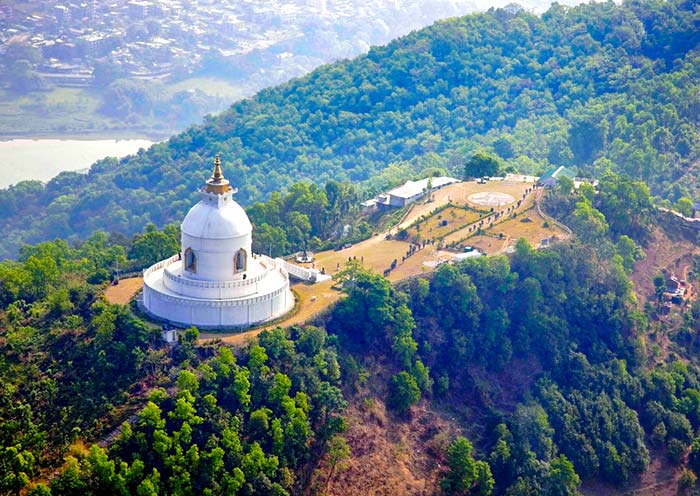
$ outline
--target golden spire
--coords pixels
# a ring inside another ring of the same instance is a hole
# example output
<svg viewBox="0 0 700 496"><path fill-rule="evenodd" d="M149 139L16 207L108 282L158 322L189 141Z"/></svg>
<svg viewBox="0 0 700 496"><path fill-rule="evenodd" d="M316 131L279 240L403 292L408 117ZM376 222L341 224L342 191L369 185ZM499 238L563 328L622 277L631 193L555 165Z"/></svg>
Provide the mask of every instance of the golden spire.
<svg viewBox="0 0 700 496"><path fill-rule="evenodd" d="M224 178L221 166L220 158L218 154L215 157L214 168L214 172L210 179L206 181L206 191L212 193L219 194L223 194L231 189L229 181Z"/></svg>
<svg viewBox="0 0 700 496"><path fill-rule="evenodd" d="M215 157L214 170L214 174L213 172L212 178L214 181L219 182L223 179L223 175L221 167L220 157L218 153Z"/></svg>

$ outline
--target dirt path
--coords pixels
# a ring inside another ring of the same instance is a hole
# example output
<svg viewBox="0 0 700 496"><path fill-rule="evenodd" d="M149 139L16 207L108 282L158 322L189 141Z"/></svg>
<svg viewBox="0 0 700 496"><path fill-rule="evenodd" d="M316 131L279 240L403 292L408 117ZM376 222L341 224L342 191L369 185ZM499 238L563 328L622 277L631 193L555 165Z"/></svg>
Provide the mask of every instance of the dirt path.
<svg viewBox="0 0 700 496"><path fill-rule="evenodd" d="M528 188L533 186L532 183L526 183L506 181L492 181L484 184L480 184L474 181L452 184L434 192L430 195L432 201L419 201L406 217L395 230L406 228L414 222L420 217L424 215L428 216L434 210L450 202L457 204L466 204L473 207L476 206L468 201L468 197L474 193L489 192L497 191L511 195L517 199L521 198L524 191Z"/></svg>

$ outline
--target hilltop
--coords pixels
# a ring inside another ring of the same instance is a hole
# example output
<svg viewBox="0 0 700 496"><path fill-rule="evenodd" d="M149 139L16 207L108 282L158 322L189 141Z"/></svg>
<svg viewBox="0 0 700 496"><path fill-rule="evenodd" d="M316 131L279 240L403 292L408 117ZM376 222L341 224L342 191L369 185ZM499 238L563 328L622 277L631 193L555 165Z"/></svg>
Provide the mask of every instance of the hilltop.
<svg viewBox="0 0 700 496"><path fill-rule="evenodd" d="M654 194L674 199L693 192L700 148L697 127L698 51L700 15L690 2L637 2L581 5L573 8L556 5L539 17L514 6L439 22L352 60L321 67L309 75L260 93L147 151L120 161L107 159L95 164L88 175L63 173L44 186L30 181L0 192L0 225L4 233L0 256L13 256L23 242L36 242L58 236L71 239L82 238L99 229L129 234L140 230L149 220L159 226L183 217L208 169L206 165L215 153L221 153L226 171L240 188L239 199L245 205L304 178L321 184L332 178L362 183L369 191L429 169L461 170L464 161L477 149L488 148L522 172L540 172L551 164L576 166L582 174L596 175L608 168L648 181Z"/></svg>
<svg viewBox="0 0 700 496"><path fill-rule="evenodd" d="M456 183L429 194L400 216L389 214L391 229L348 247L317 253L316 263L329 268L336 288L305 286L300 312L267 328L230 336L200 335L196 327L180 330L178 343L172 347L161 340L160 327L126 304L133 287L105 291L113 266L137 270L178 250L177 229L172 225L159 232L153 225L130 239L98 233L74 248L61 239L22 248L20 260L0 262L0 380L3 462L0 466L0 490L32 496L119 494L337 494L395 493L438 494L626 494L630 491L669 493L694 487L700 466L700 363L697 358L700 303L697 298L699 255L694 245L696 221L654 208L647 185L606 171L596 186L563 181L545 193L523 182L479 181ZM328 182L325 191L299 182L291 192L251 206L251 218L266 219L294 244L301 224L311 223L322 238L357 212L343 207L354 194L348 184ZM439 245L461 251L465 242L491 254L431 267L424 263ZM673 282L659 273L675 270L690 293L674 302ZM511 245L513 235L539 240L564 224L571 227L537 248L523 237ZM484 201L500 202L508 195L514 202L487 210ZM319 304L303 318L304 297ZM393 256L402 262L379 274Z"/></svg>

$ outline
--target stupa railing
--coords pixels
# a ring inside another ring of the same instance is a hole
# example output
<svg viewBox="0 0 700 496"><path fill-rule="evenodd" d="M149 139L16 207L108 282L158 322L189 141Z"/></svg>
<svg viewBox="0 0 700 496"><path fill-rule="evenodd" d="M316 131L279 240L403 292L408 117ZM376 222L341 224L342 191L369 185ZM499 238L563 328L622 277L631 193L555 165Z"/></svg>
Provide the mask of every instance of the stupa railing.
<svg viewBox="0 0 700 496"><path fill-rule="evenodd" d="M143 270L143 277L145 278L150 274L158 270L171 264L176 261L180 260L181 256L179 253L167 259L162 260L151 266Z"/></svg>

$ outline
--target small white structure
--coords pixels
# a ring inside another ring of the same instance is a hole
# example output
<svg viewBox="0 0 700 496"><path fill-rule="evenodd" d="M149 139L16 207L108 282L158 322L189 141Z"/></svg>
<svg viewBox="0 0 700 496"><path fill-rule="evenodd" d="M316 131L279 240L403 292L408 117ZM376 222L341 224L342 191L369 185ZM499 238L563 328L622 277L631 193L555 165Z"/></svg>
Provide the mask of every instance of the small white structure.
<svg viewBox="0 0 700 496"><path fill-rule="evenodd" d="M164 328L166 329L162 329L161 334L163 341L168 344L173 344L177 342L178 340L177 330L176 329L168 328Z"/></svg>
<svg viewBox="0 0 700 496"><path fill-rule="evenodd" d="M482 253L477 250L472 250L467 252L455 254L452 256L453 261L457 262L472 258L478 258L483 256L483 253Z"/></svg>
<svg viewBox="0 0 700 496"><path fill-rule="evenodd" d="M402 185L376 197L376 198L362 203L362 207L367 207L377 205L396 207L403 207L417 200L427 193L441 188L447 185L460 182L460 180L450 177L443 176L439 177L427 178L417 181L408 181Z"/></svg>
<svg viewBox="0 0 700 496"><path fill-rule="evenodd" d="M203 329L213 329L246 327L276 318L290 311L294 305L294 299L290 289L289 276L281 260L252 254L252 226L245 211L232 198L236 191L223 176L219 158L217 154L213 174L201 191L202 200L190 210L181 225L181 252L144 270L143 308L150 314L159 319L181 326L194 325Z"/></svg>

